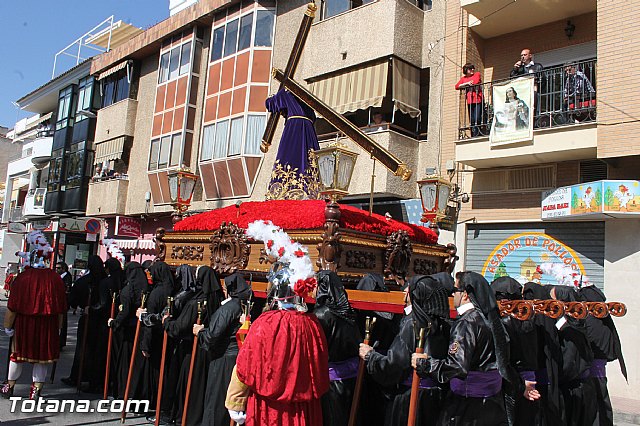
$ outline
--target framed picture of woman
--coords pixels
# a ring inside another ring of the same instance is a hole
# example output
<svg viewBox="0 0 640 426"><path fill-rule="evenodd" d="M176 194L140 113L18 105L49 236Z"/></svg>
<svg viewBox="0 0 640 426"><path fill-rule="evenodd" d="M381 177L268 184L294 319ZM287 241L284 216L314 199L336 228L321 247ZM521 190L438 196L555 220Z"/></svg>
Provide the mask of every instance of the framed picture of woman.
<svg viewBox="0 0 640 426"><path fill-rule="evenodd" d="M527 141L531 141L533 137L534 88L534 77L527 76L506 81L498 84L494 84L492 94L494 115L490 135L490 142L492 146L497 145Z"/></svg>

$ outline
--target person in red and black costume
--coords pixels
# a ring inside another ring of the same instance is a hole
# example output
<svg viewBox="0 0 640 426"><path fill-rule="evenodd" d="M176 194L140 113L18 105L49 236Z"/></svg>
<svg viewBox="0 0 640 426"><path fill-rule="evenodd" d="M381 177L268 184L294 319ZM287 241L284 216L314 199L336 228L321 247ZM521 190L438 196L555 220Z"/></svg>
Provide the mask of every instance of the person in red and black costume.
<svg viewBox="0 0 640 426"><path fill-rule="evenodd" d="M15 278L10 295L4 320L5 333L11 338L10 361L8 379L0 388L0 392L5 399L13 395L15 383L20 377L24 362L33 363L33 381L29 395L30 399L38 399L47 374L47 365L58 360L60 351L59 336L63 315L67 309L65 289L64 283L58 274L44 265L43 258L48 252L38 252L34 250L31 254L33 267L28 267ZM40 260L37 264L33 261L37 256Z"/></svg>

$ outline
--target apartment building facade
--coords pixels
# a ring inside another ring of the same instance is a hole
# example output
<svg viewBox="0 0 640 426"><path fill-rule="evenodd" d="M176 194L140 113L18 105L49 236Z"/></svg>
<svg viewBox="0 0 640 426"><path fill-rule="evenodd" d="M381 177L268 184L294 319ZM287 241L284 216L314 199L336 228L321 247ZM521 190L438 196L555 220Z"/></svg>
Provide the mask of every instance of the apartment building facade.
<svg viewBox="0 0 640 426"><path fill-rule="evenodd" d="M242 201L264 200L271 175L282 127L277 132L271 150L264 155L259 149L267 118L265 100L279 88L271 76L272 67L284 69L308 3L300 1L282 2L258 1L229 2L201 0L111 51L94 58L91 73L100 81L107 81L127 66L135 70L130 84L136 86L136 100L128 97L104 106L97 111L95 164L108 173L90 182L86 215L103 218L107 228L106 237L115 239L118 245L140 261L151 255L153 233L160 226L170 229L172 208L167 174L183 165L199 175L190 212L209 210ZM413 180L407 184L377 165L374 195L383 202L381 209L394 209L394 217L403 216L402 200L418 197L416 179L423 169L437 161L432 147L437 145L437 131L427 139L428 127L438 128L443 46L436 43L443 29L444 8L426 3L412 3L405 0L382 0L354 5L350 2L327 1L320 5L295 77L325 102L369 132L371 137L404 161L414 172ZM350 189L352 203L368 203L374 163L369 155L340 135L321 117L317 122L322 144L338 140L360 154ZM386 124L376 127L370 125L372 114L381 113ZM349 94L345 97L331 96L341 91ZM422 54L428 44L434 47Z"/></svg>
<svg viewBox="0 0 640 426"><path fill-rule="evenodd" d="M442 169L446 160L455 160L455 183L469 196L469 203L462 203L456 230L456 241L464 268L481 272L490 280L503 274L522 280L554 284L564 273L550 270L549 264L564 264L571 268L576 280L587 279L604 290L609 300L622 300L631 308L638 303L634 273L640 261L640 245L635 237L640 229L637 204L640 200L639 144L636 139L638 106L627 86L624 68L633 40L640 30L634 18L640 15L640 6L624 2L570 1L560 2L514 2L506 5L490 0L463 0L447 3L445 53L446 57L442 121L443 135ZM528 112L533 134L524 140L502 143L493 138L501 125L505 90L518 84L510 75L523 49L531 49L534 63L543 64L543 70L531 76L533 90ZM638 313L631 309L624 318L616 318L628 369L635 371L640 348L633 338L637 332ZM476 89L482 110L482 120L470 119L471 103L466 90L456 91L454 87L465 63L473 63L483 80ZM609 388L612 396L635 399L640 385L636 373L630 372L628 385L613 363L609 369ZM615 17L623 15L626 23L622 29ZM578 78L580 94L575 93Z"/></svg>

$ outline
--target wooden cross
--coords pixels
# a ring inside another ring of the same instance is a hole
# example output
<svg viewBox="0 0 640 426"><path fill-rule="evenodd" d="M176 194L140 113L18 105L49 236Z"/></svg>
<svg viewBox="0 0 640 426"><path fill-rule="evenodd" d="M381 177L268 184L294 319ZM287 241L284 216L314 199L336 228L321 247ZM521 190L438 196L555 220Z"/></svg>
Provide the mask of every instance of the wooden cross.
<svg viewBox="0 0 640 426"><path fill-rule="evenodd" d="M303 19L290 56L284 71L274 68L272 72L273 77L280 82L279 90L285 88L300 100L322 116L328 122L348 137L397 176L401 177L404 181L408 181L413 173L408 166L363 132L356 126L318 98L293 79L317 9L316 3L309 3ZM261 145L261 151L266 154L272 142L280 115L280 113L271 113L269 117Z"/></svg>

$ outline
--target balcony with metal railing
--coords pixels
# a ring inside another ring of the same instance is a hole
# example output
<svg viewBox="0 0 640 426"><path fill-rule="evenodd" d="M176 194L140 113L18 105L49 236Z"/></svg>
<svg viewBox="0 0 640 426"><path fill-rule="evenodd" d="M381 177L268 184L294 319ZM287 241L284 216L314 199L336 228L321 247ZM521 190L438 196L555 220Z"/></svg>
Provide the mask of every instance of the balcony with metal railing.
<svg viewBox="0 0 640 426"><path fill-rule="evenodd" d="M28 192L24 202L23 211L24 217L27 219L34 219L49 216L45 214L44 209L46 193L46 188L37 188Z"/></svg>
<svg viewBox="0 0 640 426"><path fill-rule="evenodd" d="M469 87L460 91L460 100L458 138L456 145L456 159L463 163L477 168L517 165L591 158L595 157L597 146L596 130L597 108L596 88L597 60L593 59L545 69L534 76L533 103L524 110L513 111L514 117L509 117L507 112L498 106L503 104L504 88L509 86L509 80L494 81ZM532 120L533 136L532 140L506 144L492 144L489 137L493 126L504 126L512 118L517 121L523 114L527 121ZM502 91L495 89L502 86Z"/></svg>

